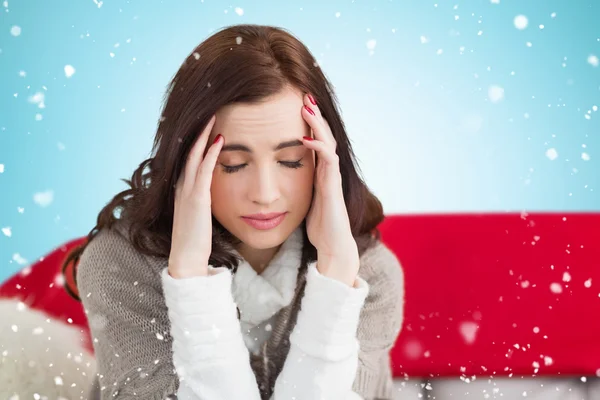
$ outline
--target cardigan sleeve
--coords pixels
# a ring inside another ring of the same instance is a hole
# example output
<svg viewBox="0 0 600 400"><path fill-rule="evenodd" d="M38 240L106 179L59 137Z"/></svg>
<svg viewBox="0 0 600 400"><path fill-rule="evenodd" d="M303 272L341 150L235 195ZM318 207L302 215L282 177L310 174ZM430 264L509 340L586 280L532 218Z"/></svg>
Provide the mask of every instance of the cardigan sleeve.
<svg viewBox="0 0 600 400"><path fill-rule="evenodd" d="M104 229L87 245L80 259L77 269L77 283L92 337L99 381L99 398L103 400L114 399L127 400L140 398L162 400L176 394L178 382L172 361L172 338L170 334L166 306L157 272L151 269L146 259L117 231Z"/></svg>
<svg viewBox="0 0 600 400"><path fill-rule="evenodd" d="M393 398L393 385L391 373L389 352L393 347L402 327L404 311L404 275L399 261L393 252L380 242L362 255L359 276L363 276L369 285L370 290L361 312L357 334L360 345L357 373L352 390L365 399Z"/></svg>

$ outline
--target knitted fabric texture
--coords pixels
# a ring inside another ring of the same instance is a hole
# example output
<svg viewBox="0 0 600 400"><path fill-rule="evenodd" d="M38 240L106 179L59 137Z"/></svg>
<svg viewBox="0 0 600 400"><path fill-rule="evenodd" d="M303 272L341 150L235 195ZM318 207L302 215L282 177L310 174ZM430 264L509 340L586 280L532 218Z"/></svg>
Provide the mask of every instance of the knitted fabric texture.
<svg viewBox="0 0 600 400"><path fill-rule="evenodd" d="M117 224L111 229L104 229L90 242L80 259L77 275L78 288L88 320L97 361L97 392L94 396L101 399L120 399L139 398L160 400L175 396L179 383L172 361L172 340L167 309L163 295L160 273L167 265L168 260L146 256L135 250L128 239L124 227ZM378 243L361 254L359 276L369 284L370 290L361 313L357 334L360 345L359 363L352 390L367 400L392 399L393 390L389 353L401 329L404 303L404 276L397 258L382 242ZM266 400L271 397L277 377L281 371L290 347L289 337L295 325L305 287L307 262L303 258L298 273L296 289L292 302L277 312L271 335L256 354L249 353L250 365L255 375L262 399Z"/></svg>

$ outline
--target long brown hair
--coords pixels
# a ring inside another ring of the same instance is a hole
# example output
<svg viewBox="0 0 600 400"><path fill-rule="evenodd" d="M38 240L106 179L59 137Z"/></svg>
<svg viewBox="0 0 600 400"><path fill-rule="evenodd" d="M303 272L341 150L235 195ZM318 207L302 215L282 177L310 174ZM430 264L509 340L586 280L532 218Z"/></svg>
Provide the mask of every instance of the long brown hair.
<svg viewBox="0 0 600 400"><path fill-rule="evenodd" d="M72 251L63 264L63 270L76 284L76 266L87 245L102 228L109 228L118 220L126 220L132 245L141 253L156 257L168 257L170 252L174 205L174 187L193 144L214 113L222 107L231 103L250 103L257 102L278 93L288 84L305 93L311 93L316 100L323 116L329 124L337 144L337 151L343 183L343 192L353 235L357 242L360 255L380 237L376 226L383 220L383 210L380 202L369 190L361 177L337 104L333 88L305 45L285 30L277 27L244 24L226 27L209 37L190 53L168 86L162 113L154 140L151 157L143 161L134 172L130 180L123 180L131 187L119 193L99 212L96 225L89 233L86 242ZM235 269L239 261L230 251L233 237L213 218L212 252L208 263ZM78 300L77 288L67 286L67 291ZM309 254L316 254L314 247L306 240Z"/></svg>

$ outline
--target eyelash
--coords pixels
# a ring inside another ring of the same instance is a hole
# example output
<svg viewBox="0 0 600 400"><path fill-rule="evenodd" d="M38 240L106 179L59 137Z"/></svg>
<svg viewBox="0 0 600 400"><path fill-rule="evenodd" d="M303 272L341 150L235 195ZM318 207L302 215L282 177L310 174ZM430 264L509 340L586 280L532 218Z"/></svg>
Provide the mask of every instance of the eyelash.
<svg viewBox="0 0 600 400"><path fill-rule="evenodd" d="M297 169L302 167L303 165L300 160L296 161L280 161L280 163L289 168L293 169ZM234 173L240 170L246 166L248 164L243 164L235 166L227 166L222 164L225 173Z"/></svg>

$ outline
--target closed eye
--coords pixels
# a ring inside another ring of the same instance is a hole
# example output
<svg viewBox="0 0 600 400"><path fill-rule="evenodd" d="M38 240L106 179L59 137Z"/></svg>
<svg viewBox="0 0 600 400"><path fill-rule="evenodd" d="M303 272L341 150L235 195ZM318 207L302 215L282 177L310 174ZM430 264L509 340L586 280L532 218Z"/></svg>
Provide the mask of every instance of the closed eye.
<svg viewBox="0 0 600 400"><path fill-rule="evenodd" d="M300 158L300 160L296 161L280 161L279 163L287 168L296 169L303 167L303 165ZM221 164L223 168L225 173L234 173L242 169L248 165L245 163L243 164L233 166L229 166L224 164Z"/></svg>
<svg viewBox="0 0 600 400"><path fill-rule="evenodd" d="M300 160L297 161L281 161L280 163L286 167L294 169L301 168L303 165Z"/></svg>

